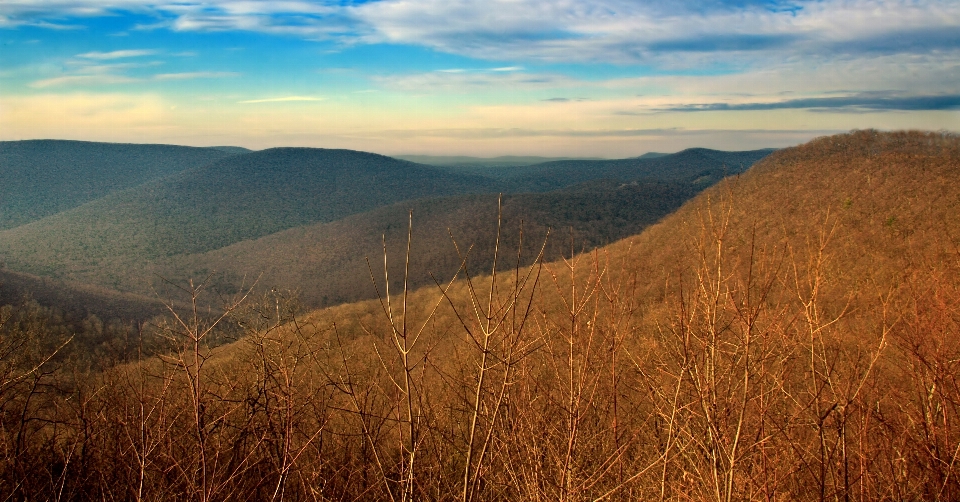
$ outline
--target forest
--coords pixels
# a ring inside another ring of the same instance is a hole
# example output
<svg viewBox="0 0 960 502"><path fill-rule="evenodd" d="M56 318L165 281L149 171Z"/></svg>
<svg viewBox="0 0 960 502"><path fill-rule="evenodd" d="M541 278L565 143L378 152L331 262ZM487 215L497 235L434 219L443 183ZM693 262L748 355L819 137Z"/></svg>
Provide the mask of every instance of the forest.
<svg viewBox="0 0 960 502"><path fill-rule="evenodd" d="M562 160L484 174L484 169L450 167L437 177L424 165L379 158L357 184L340 177L327 201L285 213L304 199L270 168L279 189L248 199L277 209L259 221L257 206L234 201L228 214L191 219L189 231L203 234L223 220L238 224L198 238L124 254L139 232L180 231L177 209L145 203L172 189L199 215L222 199L208 196L220 171L262 179L256 157L306 156L321 170L322 153L297 151L241 153L157 177L0 232L0 256L18 293L70 287L78 293L60 305L6 293L0 313L0 500L678 500L958 500L960 484L960 136L941 132L865 130L825 137L778 151L724 152L701 150L623 161ZM404 176L430 177L435 183L383 202L356 196L363 185L382 178L384 187L404 187ZM54 240L86 230L104 236L95 261ZM143 276L124 273L149 266L155 285L129 286ZM360 161L358 155L336 151L338 166ZM101 310L81 308L87 298ZM226 276L214 269L234 265Z"/></svg>

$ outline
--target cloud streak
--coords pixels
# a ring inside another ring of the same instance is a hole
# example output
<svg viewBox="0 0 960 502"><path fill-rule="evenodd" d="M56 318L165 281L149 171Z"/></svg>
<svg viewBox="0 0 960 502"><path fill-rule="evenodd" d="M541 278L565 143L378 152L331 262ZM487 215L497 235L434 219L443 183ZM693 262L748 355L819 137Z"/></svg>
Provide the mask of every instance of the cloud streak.
<svg viewBox="0 0 960 502"><path fill-rule="evenodd" d="M688 112L713 111L746 111L800 109L838 109L880 111L927 111L960 110L960 94L925 96L877 96L868 94L855 96L839 97L803 98L772 102L730 103L716 103L698 104L661 108L657 111Z"/></svg>
<svg viewBox="0 0 960 502"><path fill-rule="evenodd" d="M159 51L153 50L116 50L118 51L104 52L90 52L77 55L78 58L101 60L109 60L140 57L154 55Z"/></svg>
<svg viewBox="0 0 960 502"><path fill-rule="evenodd" d="M242 74L235 72L184 72L180 73L172 73L158 74L153 77L156 80L183 80L196 79L219 78L225 78L238 77Z"/></svg>
<svg viewBox="0 0 960 502"><path fill-rule="evenodd" d="M373 77L373 80L389 89L418 93L447 91L460 93L488 89L540 90L561 88L582 85L582 82L560 74L536 73L528 73L517 70L513 71L473 71L457 69L447 69L438 71Z"/></svg>
<svg viewBox="0 0 960 502"><path fill-rule="evenodd" d="M230 78L242 75L236 72L193 72L165 73L139 78L116 73L116 70L141 67L145 65L121 65L99 65L82 67L77 74L67 75L38 80L30 83L29 87L36 88L65 87L71 86L76 87L89 87L143 83L150 81L177 81L197 79Z"/></svg>
<svg viewBox="0 0 960 502"><path fill-rule="evenodd" d="M237 103L244 104L270 103L281 102L309 102L322 101L326 99L322 97L304 96L287 96L285 97L281 97L258 99L240 101Z"/></svg>
<svg viewBox="0 0 960 502"><path fill-rule="evenodd" d="M120 75L105 74L95 75L70 75L39 80L31 83L30 87L39 89L64 86L96 86L137 83L141 80Z"/></svg>
<svg viewBox="0 0 960 502"><path fill-rule="evenodd" d="M344 44L371 43L409 44L480 59L503 61L565 61L664 64L694 66L703 62L705 56L738 62L761 54L775 61L791 55L891 54L960 51L960 3L950 0L781 0L734 2L719 1L637 2L625 0L546 0L538 2L507 0L385 0L362 2L286 0L274 2L243 0L150 1L136 0L10 0L0 3L0 19L7 25L50 22L72 17L101 16L123 11L151 14L160 20L151 27L179 31L249 31L312 39L334 40ZM89 53L90 58L136 57L149 51Z"/></svg>

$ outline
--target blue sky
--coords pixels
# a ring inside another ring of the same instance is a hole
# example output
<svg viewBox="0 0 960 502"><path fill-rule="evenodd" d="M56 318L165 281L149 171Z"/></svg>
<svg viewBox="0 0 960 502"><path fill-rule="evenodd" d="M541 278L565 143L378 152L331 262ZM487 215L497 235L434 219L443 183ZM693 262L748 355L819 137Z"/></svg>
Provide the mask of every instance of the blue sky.
<svg viewBox="0 0 960 502"><path fill-rule="evenodd" d="M237 145L255 148L287 145L352 148L389 154L458 154L488 156L513 154L621 157L697 146L732 149L788 146L818 136L856 128L960 130L960 1L899 0L748 1L494 0L259 1L255 0L2 0L0 10L0 140L47 138L201 145Z"/></svg>

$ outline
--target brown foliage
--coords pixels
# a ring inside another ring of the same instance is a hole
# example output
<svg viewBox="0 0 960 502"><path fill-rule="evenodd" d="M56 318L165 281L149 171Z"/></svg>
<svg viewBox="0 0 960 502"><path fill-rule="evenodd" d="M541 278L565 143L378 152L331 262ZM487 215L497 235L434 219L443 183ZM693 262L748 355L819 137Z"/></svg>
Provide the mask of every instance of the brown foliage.
<svg viewBox="0 0 960 502"><path fill-rule="evenodd" d="M860 131L781 151L739 178L719 184L639 236L584 254L569 252L559 261L528 260L540 250L514 228L496 227L496 253L511 256L514 266L477 277L468 266L431 288L397 293L388 277L409 278L410 254L385 253L382 273L375 265L380 300L344 305L299 316L283 296L275 293L245 305L229 302L221 322L241 323L247 336L232 345L211 349L202 342L215 327L199 316L161 327L179 350L96 374L72 375L18 362L17 382L2 385L2 491L14 498L417 500L954 500L960 497L960 248L952 231L960 219L960 140L952 135ZM469 249L460 247L457 259L469 264Z"/></svg>

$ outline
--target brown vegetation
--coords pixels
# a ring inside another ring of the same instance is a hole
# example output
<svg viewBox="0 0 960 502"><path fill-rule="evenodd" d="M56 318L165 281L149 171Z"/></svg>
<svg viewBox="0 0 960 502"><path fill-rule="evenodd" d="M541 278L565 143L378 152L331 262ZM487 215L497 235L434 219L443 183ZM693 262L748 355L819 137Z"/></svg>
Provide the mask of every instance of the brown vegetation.
<svg viewBox="0 0 960 502"><path fill-rule="evenodd" d="M960 139L950 134L858 132L826 138L776 153L742 176L720 183L641 235L582 255L562 231L549 238L570 246L564 260L542 261L542 242L525 237L519 224L494 228L500 254L515 264L477 277L469 266L425 289L397 292L392 279L410 277L410 250L370 261L379 299L298 315L291 300L276 292L255 301L231 298L220 316L182 315L148 328L168 341L168 355L86 374L53 357L60 345L25 349L33 329L0 312L3 360L0 388L0 496L16 499L351 500L955 500L960 497L960 236ZM228 322L247 334L234 344L212 349L204 342ZM182 289L188 302L204 293L203 284ZM470 263L470 249L458 245L457 261Z"/></svg>

